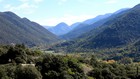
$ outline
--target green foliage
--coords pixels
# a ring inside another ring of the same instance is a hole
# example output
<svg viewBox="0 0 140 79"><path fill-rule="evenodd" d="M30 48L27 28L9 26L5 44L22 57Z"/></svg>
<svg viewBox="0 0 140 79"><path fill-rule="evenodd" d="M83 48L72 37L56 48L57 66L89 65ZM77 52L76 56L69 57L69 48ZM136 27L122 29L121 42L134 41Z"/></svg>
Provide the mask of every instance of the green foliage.
<svg viewBox="0 0 140 79"><path fill-rule="evenodd" d="M0 59L1 63L15 62L18 63L25 63L27 60L26 48L18 45L14 46L9 46L11 47L4 49L7 51L5 53L0 56ZM0 47L3 48L5 47Z"/></svg>
<svg viewBox="0 0 140 79"><path fill-rule="evenodd" d="M114 79L139 79L140 77L140 64L132 62L132 59L128 57L124 57L121 61L121 63L120 64L120 60L115 62L104 61L100 59L100 61L96 55L91 55L90 53L88 57L88 55L81 54L76 55L76 54L63 55L43 54L39 51L35 51L28 48L24 47L24 45L16 45L14 46L0 46L0 49L4 50L6 52L0 51L2 52L0 57L1 61L7 59L7 62L3 63L0 64L0 79L89 79ZM8 61L9 57L11 60L11 62ZM83 65L83 63L86 67L85 70ZM36 52L39 52L39 54L37 53L36 55ZM30 64L31 61L35 61L31 63ZM125 52L125 53L127 52L123 51L121 52ZM89 68L90 66L90 70Z"/></svg>
<svg viewBox="0 0 140 79"><path fill-rule="evenodd" d="M43 79L51 79L55 78L56 79L61 79L59 78L64 79L69 79L69 78L72 79L80 79L85 77L81 67L79 64L78 60L74 59L76 58L67 57L67 56L65 57L61 56L57 56L51 55L47 54L49 55L45 55L43 60L42 62L38 62L37 66L39 66L37 67L42 69L39 69L41 72L43 76ZM67 76L68 78L66 78Z"/></svg>
<svg viewBox="0 0 140 79"><path fill-rule="evenodd" d="M17 76L15 76L16 66L12 64L9 64L5 65L0 65L0 79L13 79Z"/></svg>
<svg viewBox="0 0 140 79"><path fill-rule="evenodd" d="M16 79L42 79L42 76L38 70L33 66L27 66L23 67L19 66L18 68L17 66L16 73Z"/></svg>
<svg viewBox="0 0 140 79"><path fill-rule="evenodd" d="M122 78L127 79L127 78L134 79L139 79L139 66L140 66L139 64L127 63L125 61L125 66L124 64L112 63L108 64L110 63L105 63L101 61L97 61L97 58L96 61L94 56L92 56L91 61L92 61L91 64L92 65L94 69L88 73L88 75L94 78L99 79L124 79ZM96 63L97 65L94 64Z"/></svg>

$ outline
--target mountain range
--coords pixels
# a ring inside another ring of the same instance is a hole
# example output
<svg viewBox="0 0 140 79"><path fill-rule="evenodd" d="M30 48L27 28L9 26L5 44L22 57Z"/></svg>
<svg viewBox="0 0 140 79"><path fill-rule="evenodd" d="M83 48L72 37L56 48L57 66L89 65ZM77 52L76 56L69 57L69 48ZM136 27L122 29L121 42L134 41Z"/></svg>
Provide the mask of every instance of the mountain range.
<svg viewBox="0 0 140 79"><path fill-rule="evenodd" d="M94 29L98 27L99 26L100 26L112 18L113 18L119 13L123 11L128 10L128 8L123 8L125 9L121 9L113 13L109 13L102 15L100 15L94 18L90 19L87 20L78 25L78 26L66 34L60 36L60 38L67 40L75 39L76 38L87 32L89 32L89 31Z"/></svg>
<svg viewBox="0 0 140 79"><path fill-rule="evenodd" d="M116 14L114 14L109 17L102 20L98 21L99 23L103 21L104 21L101 25L97 26L97 28L89 30L91 31L86 32L73 40L56 45L58 47L60 47L60 49L66 49L70 52L74 50L75 51L84 51L97 49L114 48L118 47L122 47L133 44L139 40L140 40L140 4L139 4L134 7L130 9L124 10ZM94 26L95 23L91 25Z"/></svg>
<svg viewBox="0 0 140 79"><path fill-rule="evenodd" d="M28 18L22 18L17 15L13 13L8 11L9 12L0 12L0 29L1 27L0 32L0 44L12 44L10 43L20 44L22 43L27 45L30 46L34 46L36 45L47 44L45 45L50 44L56 42L59 40L57 36L53 34L40 25L27 19Z"/></svg>
<svg viewBox="0 0 140 79"><path fill-rule="evenodd" d="M86 20L87 21L79 22L75 23L70 26L65 23L64 22L60 23L54 27L49 27L48 30L43 27L37 23L33 22L26 18L22 18L15 14L11 12L0 12L0 35L1 33L0 40L0 44L9 44L14 43L19 44L23 43L29 46L44 45L49 45L57 42L61 40L68 40L68 41L60 43L53 47L57 49L57 48L62 49L69 51L84 51L96 49L113 48L127 46L131 44L135 45L135 43L139 43L140 37L140 11L140 4L139 4L134 7L130 9L127 8L116 11L116 12L103 15L100 15L94 18Z"/></svg>

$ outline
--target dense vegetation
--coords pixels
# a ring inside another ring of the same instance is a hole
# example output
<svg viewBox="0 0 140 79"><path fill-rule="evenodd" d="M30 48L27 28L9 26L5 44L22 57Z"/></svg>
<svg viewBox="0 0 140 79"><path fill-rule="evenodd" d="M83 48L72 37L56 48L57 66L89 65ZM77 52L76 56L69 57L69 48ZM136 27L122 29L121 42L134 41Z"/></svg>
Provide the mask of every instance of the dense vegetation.
<svg viewBox="0 0 140 79"><path fill-rule="evenodd" d="M45 44L48 44L58 41L58 38L47 30L40 25L27 19L28 18L21 18L15 14L11 12L0 12L0 36L1 34L0 39L0 44L7 44L16 43L21 44L23 43L30 46Z"/></svg>
<svg viewBox="0 0 140 79"><path fill-rule="evenodd" d="M32 50L28 48L27 48L23 45L18 45L14 46L1 46L0 49L0 79L84 79L87 77L84 74L84 73L81 66L79 65L80 63L78 59L67 56L57 56L49 54L44 54L41 52L36 50Z"/></svg>
<svg viewBox="0 0 140 79"><path fill-rule="evenodd" d="M113 60L102 60L96 57L95 55L91 54L64 54L58 55L54 53L50 54L44 53L38 50L31 49L27 48L23 45L16 45L14 46L0 46L0 79L129 79L127 78L134 79L139 79L140 77L139 69L140 65L138 62L130 62L128 63L126 59L122 60L125 62L120 62Z"/></svg>

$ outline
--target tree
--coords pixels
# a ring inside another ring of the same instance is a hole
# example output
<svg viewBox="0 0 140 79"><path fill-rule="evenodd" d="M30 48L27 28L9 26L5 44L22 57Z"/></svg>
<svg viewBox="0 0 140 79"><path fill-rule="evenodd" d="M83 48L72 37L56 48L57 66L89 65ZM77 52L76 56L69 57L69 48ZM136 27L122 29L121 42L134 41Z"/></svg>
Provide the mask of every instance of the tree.
<svg viewBox="0 0 140 79"><path fill-rule="evenodd" d="M42 79L42 75L41 74L34 66L28 66L22 67L24 66L19 66L18 68L17 66L16 75L16 79Z"/></svg>

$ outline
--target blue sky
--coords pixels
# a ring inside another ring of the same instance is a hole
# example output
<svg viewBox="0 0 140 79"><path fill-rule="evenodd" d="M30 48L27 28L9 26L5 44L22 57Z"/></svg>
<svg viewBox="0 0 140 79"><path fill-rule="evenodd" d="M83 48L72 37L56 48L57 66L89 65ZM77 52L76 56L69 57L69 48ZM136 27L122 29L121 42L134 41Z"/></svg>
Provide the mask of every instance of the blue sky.
<svg viewBox="0 0 140 79"><path fill-rule="evenodd" d="M42 25L46 25L53 26L61 22L65 22L70 25L73 23L78 22L84 21L84 20L88 19L93 18L98 15L101 15L107 13L111 13L116 11L122 8L130 8L140 3L140 0L0 0L0 11L2 12L7 11L11 11L15 13L21 17L26 17L31 20L37 22Z"/></svg>

